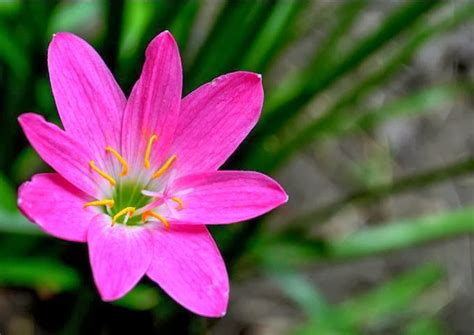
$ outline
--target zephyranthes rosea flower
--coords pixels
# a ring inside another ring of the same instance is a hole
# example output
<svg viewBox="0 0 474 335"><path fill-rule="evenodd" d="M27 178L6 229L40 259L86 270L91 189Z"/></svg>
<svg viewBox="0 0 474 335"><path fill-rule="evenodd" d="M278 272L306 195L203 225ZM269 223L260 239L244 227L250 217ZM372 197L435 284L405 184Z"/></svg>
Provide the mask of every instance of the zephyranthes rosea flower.
<svg viewBox="0 0 474 335"><path fill-rule="evenodd" d="M127 100L108 69L93 48L80 38L69 33L59 33L54 36L48 51L48 66L53 93L64 130L32 113L22 114L19 121L28 139L39 154L57 173L37 174L19 189L18 205L24 214L49 234L70 241L87 242L94 279L102 298L107 301L118 299L130 291L145 274L179 303L197 314L215 317L224 315L227 307L229 287L225 265L213 239L206 228L205 224L226 224L246 220L265 213L287 201L286 193L273 179L256 172L232 171L217 171L257 122L263 104L263 90L260 75L247 72L235 72L217 78L182 99L182 68L177 46L170 32L163 32L150 43L141 75Z"/></svg>

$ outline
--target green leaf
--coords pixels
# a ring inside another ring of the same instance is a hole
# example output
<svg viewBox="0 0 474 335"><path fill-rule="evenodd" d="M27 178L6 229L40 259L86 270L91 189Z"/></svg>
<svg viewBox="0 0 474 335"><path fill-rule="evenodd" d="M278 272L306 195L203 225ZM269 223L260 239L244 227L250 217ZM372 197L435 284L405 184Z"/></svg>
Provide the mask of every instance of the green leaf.
<svg viewBox="0 0 474 335"><path fill-rule="evenodd" d="M252 152L247 164L261 170L267 171L275 169L292 157L292 155L309 144L318 139L323 140L361 130L370 130L391 119L398 118L415 117L441 108L469 95L474 85L445 84L421 90L409 95L388 102L381 107L365 111L360 111L356 109L347 108L343 113L333 114L329 117L320 119L312 124L307 125L304 129L297 131L294 136L286 141L282 141L274 150L270 149L262 160L262 153ZM253 156L256 160L252 161Z"/></svg>
<svg viewBox="0 0 474 335"><path fill-rule="evenodd" d="M432 319L428 319L424 318L422 319L416 320L408 324L407 326L402 334L407 335L441 335L446 334L442 326L439 321Z"/></svg>
<svg viewBox="0 0 474 335"><path fill-rule="evenodd" d="M62 264L52 260L28 258L14 259L0 259L0 285L5 286L26 287L35 289L41 292L56 293L75 289L79 286L80 280L78 274L72 269Z"/></svg>
<svg viewBox="0 0 474 335"><path fill-rule="evenodd" d="M329 305L313 285L300 274L291 272L285 273L273 273L272 278L278 283L280 287L286 294L290 298L298 304L303 309L309 320L304 325L297 327L294 333L300 335L328 334L353 335L358 333L353 326L348 323L349 319L344 319L344 315L331 305Z"/></svg>
<svg viewBox="0 0 474 335"><path fill-rule="evenodd" d="M319 45L311 60L310 64L305 68L295 72L284 78L274 90L270 92L266 100L266 109L269 113L292 100L297 99L308 82L313 80L326 68L334 65L334 59L333 55L337 52L337 48L341 41L346 36L358 17L361 10L366 7L368 1L362 0L348 0L340 3L333 17L335 18L333 27L327 36Z"/></svg>
<svg viewBox="0 0 474 335"><path fill-rule="evenodd" d="M8 29L4 24L4 23L0 21L0 61L6 63L8 67L12 70L16 78L22 78L26 77L30 70L30 66L27 51L22 45L21 41L12 37L13 32Z"/></svg>
<svg viewBox="0 0 474 335"><path fill-rule="evenodd" d="M335 259L360 257L409 247L436 240L474 232L474 207L460 209L419 218L402 220L365 229L356 232L344 238L328 242L327 249L328 253L328 257Z"/></svg>
<svg viewBox="0 0 474 335"><path fill-rule="evenodd" d="M303 84L300 91L293 97L276 105L273 105L271 109L267 109L253 135L258 137L259 135L273 133L289 122L296 114L288 111L295 111L300 108L316 95L320 93L343 76L357 67L367 58L411 26L424 14L438 4L438 1L408 1L388 15L382 23L379 28L359 42L345 55L338 57L339 61L331 66L324 67L324 70L317 73L306 73Z"/></svg>
<svg viewBox="0 0 474 335"><path fill-rule="evenodd" d="M13 186L10 182L4 175L0 173L0 211L12 212L16 210L16 192Z"/></svg>
<svg viewBox="0 0 474 335"><path fill-rule="evenodd" d="M293 21L296 16L307 3L306 1L294 0L288 0L284 1L277 1L271 12L271 13L267 20L258 31L258 34L254 41L251 45L247 54L243 58L240 68L252 71L261 72L276 53L278 49L283 43L285 39L285 35L288 31L288 27Z"/></svg>
<svg viewBox="0 0 474 335"><path fill-rule="evenodd" d="M237 64L248 44L252 42L255 32L259 29L259 24L270 12L270 8L274 5L273 1L265 0L256 2L249 0L234 1L226 2L210 33L201 46L198 53L193 61L193 65L185 75L188 79L185 91L189 91L220 74L228 72Z"/></svg>
<svg viewBox="0 0 474 335"><path fill-rule="evenodd" d="M189 38L196 18L201 4L200 0L188 0L178 13L172 22L171 21L170 30L176 40L180 50L180 54L183 55L185 54L187 47L187 43Z"/></svg>
<svg viewBox="0 0 474 335"><path fill-rule="evenodd" d="M304 124L304 127L296 130L293 123L286 127L292 129L287 133L291 135L275 145L265 145L268 139L261 140L265 144L260 146L258 140L252 147L243 166L266 171L276 168L285 162L296 152L316 140L331 133L332 128L336 131L346 123L354 118L354 109L363 109L363 106L355 108L361 100L375 88L386 81L399 70L404 63L410 60L417 50L432 38L441 33L445 32L474 17L474 5L468 2L451 13L432 23L421 22L415 26L402 46L397 48L394 54L381 66L366 76L321 113L322 116L311 122Z"/></svg>
<svg viewBox="0 0 474 335"><path fill-rule="evenodd" d="M155 307L159 304L159 293L157 288L149 287L145 285L138 285L130 292L124 297L112 303L125 308L136 310L149 310Z"/></svg>
<svg viewBox="0 0 474 335"><path fill-rule="evenodd" d="M46 236L38 227L38 226L30 222L17 210L12 212L8 211L0 210L0 232L6 233L25 234L29 234L41 236Z"/></svg>
<svg viewBox="0 0 474 335"><path fill-rule="evenodd" d="M289 231L299 232L310 227L311 222L322 224L335 214L349 205L357 205L380 201L388 196L397 194L418 188L424 187L452 178L463 176L474 172L474 158L468 157L467 159L461 160L450 164L420 172L415 174L400 178L392 182L384 183L364 189L357 190L334 202L307 212L298 215L293 219L286 223L285 234Z"/></svg>
<svg viewBox="0 0 474 335"><path fill-rule="evenodd" d="M55 33L62 31L79 31L90 24L91 18L96 18L98 19L101 14L102 8L100 1L71 1L73 2L66 1L59 4L53 12L48 27L47 32L48 38Z"/></svg>
<svg viewBox="0 0 474 335"><path fill-rule="evenodd" d="M292 272L280 272L278 273L273 273L272 278L278 283L280 287L286 294L289 297L299 305L308 316L325 313L330 308L323 297L309 281L300 274Z"/></svg>
<svg viewBox="0 0 474 335"><path fill-rule="evenodd" d="M385 318L393 317L397 314L404 314L417 298L426 290L440 280L442 276L442 272L438 265L426 264L418 268L402 275L369 292L353 298L339 305L340 312L354 324L359 326L364 326L370 323L376 323L381 321Z"/></svg>

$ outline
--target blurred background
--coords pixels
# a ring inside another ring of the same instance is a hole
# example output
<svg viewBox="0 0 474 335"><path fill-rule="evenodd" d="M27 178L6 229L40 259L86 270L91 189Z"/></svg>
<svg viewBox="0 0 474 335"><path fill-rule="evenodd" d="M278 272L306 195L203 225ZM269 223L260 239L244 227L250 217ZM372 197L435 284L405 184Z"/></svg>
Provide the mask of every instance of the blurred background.
<svg viewBox="0 0 474 335"><path fill-rule="evenodd" d="M331 0L39 1L0 0L0 334L246 334L470 334L474 329L474 1L455 0L447 1ZM289 204L262 218L233 226L211 228L226 261L232 279L229 312L223 319L210 320L192 315L163 294L158 287L145 279L126 297L112 304L101 302L93 284L85 245L64 242L47 236L21 216L16 207L16 188L34 174L48 169L26 141L17 124L17 115L27 111L42 113L49 121L59 122L47 77L46 48L54 31L72 31L89 41L101 53L127 95L140 72L146 45L160 31L169 29L178 41L184 64L185 94L218 75L238 69L263 73L266 99L263 114L257 127L224 168L260 170L279 180L290 195Z"/></svg>

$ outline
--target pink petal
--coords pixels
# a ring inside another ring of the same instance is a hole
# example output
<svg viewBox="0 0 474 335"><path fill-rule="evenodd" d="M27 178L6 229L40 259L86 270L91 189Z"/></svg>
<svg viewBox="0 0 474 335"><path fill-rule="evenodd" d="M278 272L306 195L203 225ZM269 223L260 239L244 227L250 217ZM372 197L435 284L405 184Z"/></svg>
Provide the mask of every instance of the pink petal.
<svg viewBox="0 0 474 335"><path fill-rule="evenodd" d="M150 173L155 172L164 158L174 135L179 113L182 89L182 70L178 47L170 32L166 31L153 38L146 51L146 60L140 77L133 89L125 110L123 129L122 148L126 158L136 170L143 170L145 153L148 141L154 135L158 135L158 140L153 144L150 159L151 164Z"/></svg>
<svg viewBox="0 0 474 335"><path fill-rule="evenodd" d="M184 210L176 211L174 219L188 223L211 224L223 224L247 220L263 214L279 206L287 201L288 196L279 184L269 177L257 172L237 171L217 171L182 177L175 182L171 192L172 196L178 196L184 204Z"/></svg>
<svg viewBox="0 0 474 335"><path fill-rule="evenodd" d="M204 226L194 226L172 225L170 230L160 229L153 229L154 243L154 254L152 262L147 272L148 276L157 283L176 301L194 313L208 317L222 317L226 312L229 294L229 285L227 272L221 255L212 237Z"/></svg>
<svg viewBox="0 0 474 335"><path fill-rule="evenodd" d="M28 140L44 161L71 183L83 191L94 197L98 194L98 187L93 174L90 170L89 166L90 152L86 149L77 141L55 125L44 120L42 116L32 113L26 113L19 116L19 122Z"/></svg>
<svg viewBox="0 0 474 335"><path fill-rule="evenodd" d="M57 33L53 37L48 50L48 61L49 73L53 92L58 110L66 132L78 140L87 143L94 155L91 159L109 162L109 170L113 161L109 154L106 158L105 146L112 146L116 151L120 149L121 122L126 103L126 98L108 68L94 49L86 42L80 38L70 33Z"/></svg>
<svg viewBox="0 0 474 335"><path fill-rule="evenodd" d="M153 248L152 236L149 230L139 226L128 226L121 224L116 224L112 227L110 217L103 215L97 215L92 221L89 227L88 235L89 257L95 282L101 296L104 301L110 301L118 299L122 297L134 287L145 273L149 266L152 258Z"/></svg>
<svg viewBox="0 0 474 335"><path fill-rule="evenodd" d="M177 156L177 161L180 175L216 170L220 167L235 150L255 125L259 117L263 102L263 89L260 75L248 72L235 72L216 78L211 82L202 86L185 97L182 103L178 126L173 151Z"/></svg>
<svg viewBox="0 0 474 335"><path fill-rule="evenodd" d="M86 241L88 227L91 220L97 213L89 208L83 208L84 203L90 201L90 197L68 182L58 174L54 173L46 173L33 176L32 180L24 183L20 186L18 193L18 207L29 219L39 225L45 232L59 238L71 241L82 242Z"/></svg>

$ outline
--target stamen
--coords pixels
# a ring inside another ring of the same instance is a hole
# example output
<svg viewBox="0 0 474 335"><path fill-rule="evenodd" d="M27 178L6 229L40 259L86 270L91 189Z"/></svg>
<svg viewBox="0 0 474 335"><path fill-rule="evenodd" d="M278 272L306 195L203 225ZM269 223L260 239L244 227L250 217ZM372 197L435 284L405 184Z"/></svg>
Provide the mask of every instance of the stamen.
<svg viewBox="0 0 474 335"><path fill-rule="evenodd" d="M112 222L112 226L114 226L118 219L122 216L128 214L130 218L131 217L132 217L136 209L135 207L127 207L121 210L113 217Z"/></svg>
<svg viewBox="0 0 474 335"><path fill-rule="evenodd" d="M176 197L171 197L170 199L178 204L178 210L180 210L184 209L184 205L182 200L180 198Z"/></svg>
<svg viewBox="0 0 474 335"><path fill-rule="evenodd" d="M114 200L110 199L104 199L102 200L98 200L85 203L83 207L85 208L91 206L100 206L105 205L111 208L114 206Z"/></svg>
<svg viewBox="0 0 474 335"><path fill-rule="evenodd" d="M114 178L105 172L100 169L95 165L94 161L90 161L89 164L91 168L99 174L99 175L108 180L111 185L114 186L116 185L116 182Z"/></svg>
<svg viewBox="0 0 474 335"><path fill-rule="evenodd" d="M163 175L170 166L176 159L176 155L173 154L162 166L159 170L155 172L155 173L152 177L152 179L155 179Z"/></svg>
<svg viewBox="0 0 474 335"><path fill-rule="evenodd" d="M122 164L122 170L120 174L120 176L126 176L128 172L128 165L125 159L114 149L107 145L106 150L116 157L118 161Z"/></svg>
<svg viewBox="0 0 474 335"><path fill-rule="evenodd" d="M151 152L152 145L158 138L158 136L156 135L152 135L148 142L145 154L144 163L144 167L147 169L151 168L150 167L150 162L149 160Z"/></svg>
<svg viewBox="0 0 474 335"><path fill-rule="evenodd" d="M170 225L168 221L161 215L155 212L151 211L147 211L142 214L142 221L145 222L147 218L147 217L151 216L157 219L162 222L166 229L168 230L170 229Z"/></svg>

